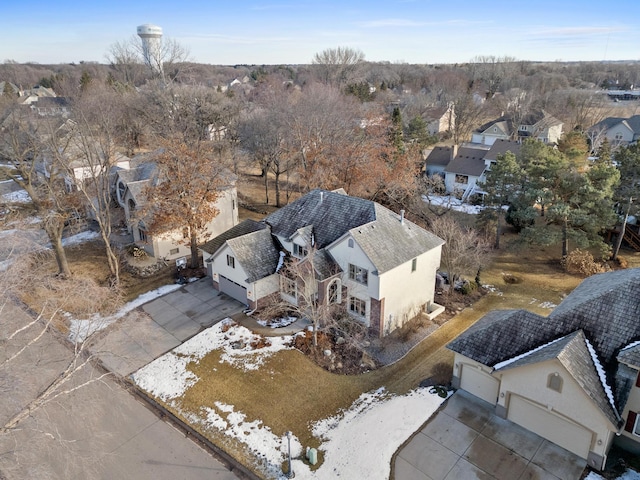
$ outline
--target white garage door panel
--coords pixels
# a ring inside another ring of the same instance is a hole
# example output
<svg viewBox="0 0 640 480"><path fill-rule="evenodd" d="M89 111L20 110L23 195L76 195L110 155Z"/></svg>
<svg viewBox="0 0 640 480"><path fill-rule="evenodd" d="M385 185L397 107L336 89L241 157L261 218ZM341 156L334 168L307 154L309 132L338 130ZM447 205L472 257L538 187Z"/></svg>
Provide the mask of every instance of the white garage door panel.
<svg viewBox="0 0 640 480"><path fill-rule="evenodd" d="M241 302L247 305L247 297L246 288L245 288L221 275L219 275L220 281L219 283L220 291Z"/></svg>
<svg viewBox="0 0 640 480"><path fill-rule="evenodd" d="M462 368L460 388L494 405L495 405L498 397L499 383L497 379L482 371L469 365L463 365Z"/></svg>
<svg viewBox="0 0 640 480"><path fill-rule="evenodd" d="M587 458L591 443L592 433L587 429L566 420L516 395L511 395L509 403L508 419L539 435L569 451L583 458Z"/></svg>

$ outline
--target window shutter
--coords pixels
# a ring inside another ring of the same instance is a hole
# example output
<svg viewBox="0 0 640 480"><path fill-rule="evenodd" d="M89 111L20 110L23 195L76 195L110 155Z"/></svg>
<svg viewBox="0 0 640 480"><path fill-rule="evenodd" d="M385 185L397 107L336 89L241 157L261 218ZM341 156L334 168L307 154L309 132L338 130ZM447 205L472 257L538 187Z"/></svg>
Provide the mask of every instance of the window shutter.
<svg viewBox="0 0 640 480"><path fill-rule="evenodd" d="M633 432L633 428L634 428L637 415L637 413L635 412L629 411L626 424L625 425L625 431L629 432Z"/></svg>

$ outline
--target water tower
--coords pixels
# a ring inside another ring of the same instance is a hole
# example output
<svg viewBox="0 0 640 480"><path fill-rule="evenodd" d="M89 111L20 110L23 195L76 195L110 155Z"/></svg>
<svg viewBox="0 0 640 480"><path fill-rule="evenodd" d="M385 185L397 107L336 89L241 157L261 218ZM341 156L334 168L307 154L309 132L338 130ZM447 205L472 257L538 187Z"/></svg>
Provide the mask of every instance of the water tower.
<svg viewBox="0 0 640 480"><path fill-rule="evenodd" d="M162 57L161 53L162 39L162 28L158 26L150 24L145 24L137 27L137 33L142 41L142 45L143 55L145 63L155 71L161 74L162 68Z"/></svg>

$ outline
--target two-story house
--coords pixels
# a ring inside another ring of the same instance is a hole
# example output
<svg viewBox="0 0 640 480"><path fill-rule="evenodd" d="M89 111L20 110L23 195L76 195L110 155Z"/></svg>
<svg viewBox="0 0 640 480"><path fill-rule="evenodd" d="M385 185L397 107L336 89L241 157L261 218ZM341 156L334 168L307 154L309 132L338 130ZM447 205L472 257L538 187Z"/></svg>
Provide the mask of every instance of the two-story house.
<svg viewBox="0 0 640 480"><path fill-rule="evenodd" d="M145 219L140 216L141 209L147 203L146 190L156 171L156 165L153 159L157 152L149 152L134 156L128 163L121 164L113 170L114 182L114 196L117 202L124 210L125 221L136 245L146 251L148 255L164 260L173 260L190 255L189 232L183 229L173 230L169 229L165 232L151 235L145 226ZM238 211L237 192L235 184L235 177L230 173L228 185L221 193L215 203L215 208L219 211L218 215L206 223L200 242L215 236L229 229L238 223Z"/></svg>
<svg viewBox="0 0 640 480"><path fill-rule="evenodd" d="M616 117L608 117L589 128L588 132L591 137L600 141L607 137L610 144L615 147L627 145L637 141L640 136L640 115L634 115L628 118Z"/></svg>
<svg viewBox="0 0 640 480"><path fill-rule="evenodd" d="M546 317L523 310L499 310L490 312L449 344L448 348L454 352L453 386L464 390L493 405L497 414L526 428L587 460L590 466L599 470L604 468L608 452L614 442L636 453L640 452L640 269L628 269L599 274L586 279Z"/></svg>
<svg viewBox="0 0 640 480"><path fill-rule="evenodd" d="M365 324L373 335L384 336L421 312L425 312L434 316L443 309L434 303L436 272L439 266L443 240L406 219L403 212L397 214L374 202L347 195L344 191L313 190L290 204L271 214L260 222L247 220L203 245L201 249L215 288L246 304L252 309L266 306L274 294L291 303L297 302L299 283L282 269L283 259L312 262L317 288L316 301L343 304L352 316Z"/></svg>
<svg viewBox="0 0 640 480"><path fill-rule="evenodd" d="M511 140L521 140L525 138L534 138L546 143L557 143L562 135L563 122L541 110L537 110L529 113L521 117L517 118L511 115L504 115L481 126L472 133L472 143L477 143L491 145L498 139Z"/></svg>

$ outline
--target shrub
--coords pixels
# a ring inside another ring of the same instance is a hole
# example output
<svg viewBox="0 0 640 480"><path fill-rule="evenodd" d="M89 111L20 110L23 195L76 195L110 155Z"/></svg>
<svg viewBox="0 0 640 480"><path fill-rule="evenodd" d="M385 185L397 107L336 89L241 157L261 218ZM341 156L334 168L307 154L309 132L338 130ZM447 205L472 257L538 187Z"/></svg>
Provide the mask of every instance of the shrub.
<svg viewBox="0 0 640 480"><path fill-rule="evenodd" d="M579 275L586 277L606 271L606 269L604 265L595 261L592 254L586 251L579 249L575 249L562 259L561 264L564 269L567 273Z"/></svg>
<svg viewBox="0 0 640 480"><path fill-rule="evenodd" d="M478 286L476 282L465 281L460 290L462 294L467 295L471 294L472 293L477 290Z"/></svg>
<svg viewBox="0 0 640 480"><path fill-rule="evenodd" d="M627 269L628 267L628 262L626 258L619 256L618 255L616 259L618 264L621 269Z"/></svg>

